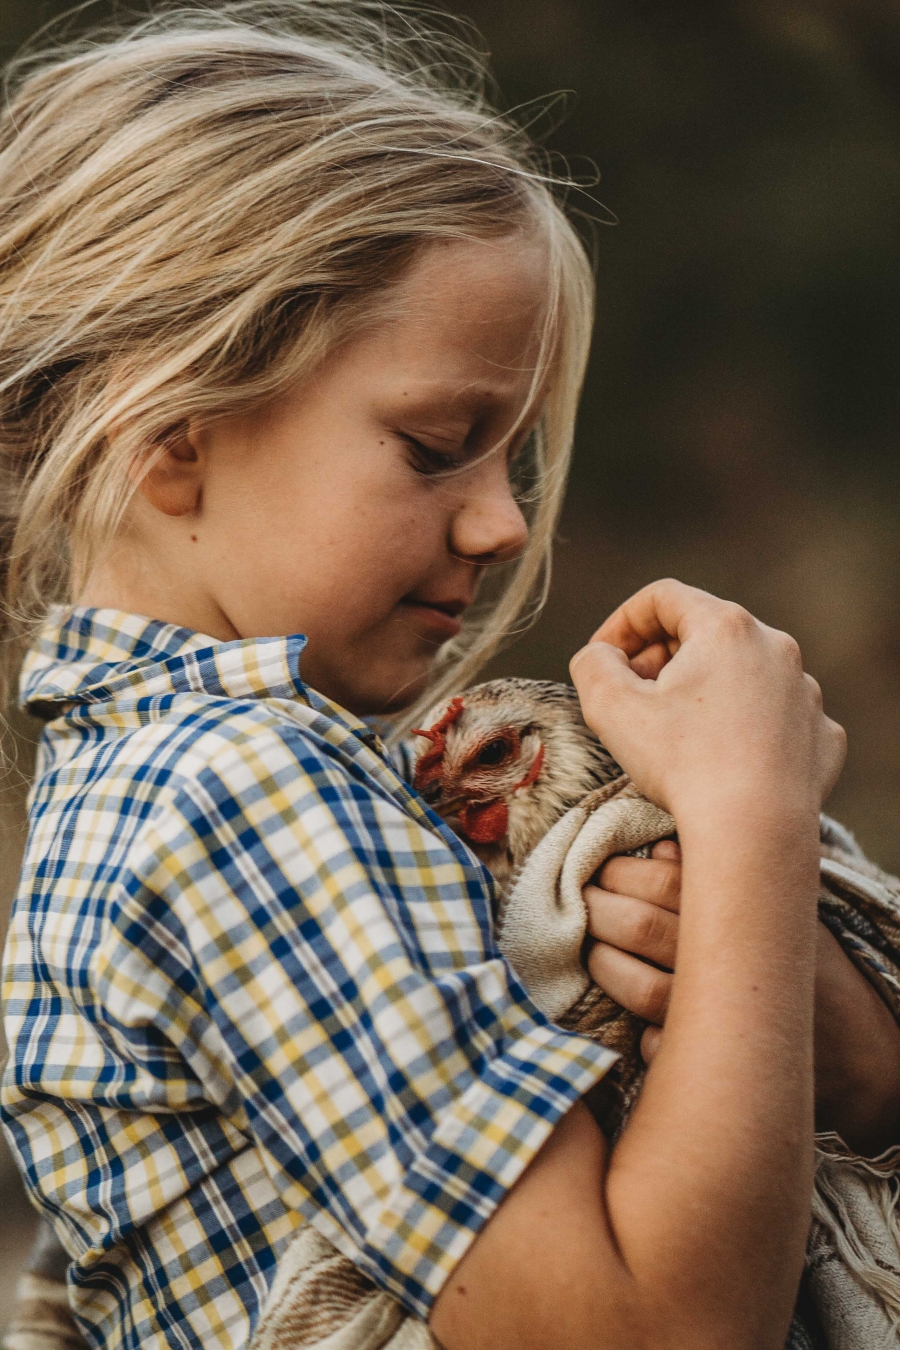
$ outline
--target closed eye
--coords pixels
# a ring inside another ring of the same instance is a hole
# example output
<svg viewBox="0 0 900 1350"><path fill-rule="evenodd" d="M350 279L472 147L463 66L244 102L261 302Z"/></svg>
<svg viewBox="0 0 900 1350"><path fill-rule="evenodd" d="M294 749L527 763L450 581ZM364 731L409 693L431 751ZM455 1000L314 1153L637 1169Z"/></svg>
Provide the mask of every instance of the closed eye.
<svg viewBox="0 0 900 1350"><path fill-rule="evenodd" d="M405 433L398 433L398 438L409 448L412 466L416 472L426 476L452 472L462 467L468 458L464 453L443 451L428 445L414 437Z"/></svg>

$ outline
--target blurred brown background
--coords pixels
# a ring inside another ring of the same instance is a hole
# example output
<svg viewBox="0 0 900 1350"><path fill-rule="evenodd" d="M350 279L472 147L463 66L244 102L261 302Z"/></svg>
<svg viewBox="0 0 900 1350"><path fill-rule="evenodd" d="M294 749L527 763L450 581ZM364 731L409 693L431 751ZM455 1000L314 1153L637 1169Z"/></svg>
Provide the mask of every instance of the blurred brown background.
<svg viewBox="0 0 900 1350"><path fill-rule="evenodd" d="M509 105L557 90L570 90L567 119L547 136L550 148L597 162L603 174L597 194L619 223L596 228L599 322L551 601L541 623L496 663L499 670L564 679L568 657L616 603L642 583L667 573L741 601L762 618L794 633L825 692L826 706L849 730L851 756L831 806L883 864L900 871L900 81L900 5L890 0L513 0L454 0L445 7L474 20L494 55L494 69ZM7 1160L0 1161L0 1327L33 1220ZM0 47L6 56L64 5L0 0ZM13 774L1 798L0 867L11 888L21 836L21 787ZM109 14L102 0L84 18Z"/></svg>

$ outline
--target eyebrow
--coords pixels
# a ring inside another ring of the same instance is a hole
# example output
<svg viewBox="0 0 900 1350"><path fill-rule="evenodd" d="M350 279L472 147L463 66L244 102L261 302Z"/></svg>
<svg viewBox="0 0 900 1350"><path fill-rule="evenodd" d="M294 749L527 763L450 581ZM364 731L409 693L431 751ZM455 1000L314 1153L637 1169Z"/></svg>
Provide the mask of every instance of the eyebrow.
<svg viewBox="0 0 900 1350"><path fill-rule="evenodd" d="M436 385L430 381L417 388L412 380L408 389L400 388L399 397L401 402L409 401L409 406L419 412L426 412L440 404L442 412L458 413L460 421L486 408L493 408L510 401L510 390L480 380L461 386L454 382Z"/></svg>

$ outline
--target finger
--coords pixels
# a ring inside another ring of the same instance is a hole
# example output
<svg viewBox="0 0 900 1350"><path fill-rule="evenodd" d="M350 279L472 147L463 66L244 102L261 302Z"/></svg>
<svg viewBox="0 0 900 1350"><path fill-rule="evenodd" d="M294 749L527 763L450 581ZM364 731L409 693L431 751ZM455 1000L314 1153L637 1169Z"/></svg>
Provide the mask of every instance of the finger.
<svg viewBox="0 0 900 1350"><path fill-rule="evenodd" d="M681 861L681 851L679 843L675 840L665 839L654 844L651 854L652 859L663 859L680 863Z"/></svg>
<svg viewBox="0 0 900 1350"><path fill-rule="evenodd" d="M655 1025L650 1025L644 1031L641 1039L640 1048L641 1055L645 1063L649 1065L655 1057L662 1040L662 1028Z"/></svg>
<svg viewBox="0 0 900 1350"><path fill-rule="evenodd" d="M665 1017L674 977L608 944L596 942L588 957L588 970L598 986L623 1007L646 1021L661 1025Z"/></svg>
<svg viewBox="0 0 900 1350"><path fill-rule="evenodd" d="M678 916L653 904L627 896L613 894L594 887L585 887L584 897L588 915L588 931L592 936L621 950L647 959L670 969L674 969L678 932Z"/></svg>
<svg viewBox="0 0 900 1350"><path fill-rule="evenodd" d="M643 679L631 669L628 659L620 649L601 642L592 642L575 654L570 662L570 676L579 698L583 718L588 726L603 743L608 743L610 726L614 725L616 717L627 720L633 728L638 726L647 714L646 702L649 692L655 688L652 682Z"/></svg>
<svg viewBox="0 0 900 1350"><path fill-rule="evenodd" d="M675 913L680 909L681 868L678 862L665 859L640 859L618 855L608 860L599 872L596 882L603 890L636 898Z"/></svg>
<svg viewBox="0 0 900 1350"><path fill-rule="evenodd" d="M617 609L594 634L591 641L608 643L619 648L631 658L655 643L664 642L672 654L671 640L684 641L697 621L728 604L705 592L671 579L664 579L644 587Z"/></svg>
<svg viewBox="0 0 900 1350"><path fill-rule="evenodd" d="M832 719L825 716L825 734L823 788L822 801L826 800L837 782L843 768L847 753L847 736L843 727Z"/></svg>
<svg viewBox="0 0 900 1350"><path fill-rule="evenodd" d="M632 670L643 679L656 679L660 672L670 659L673 654L669 643L655 642L650 645L633 657L630 662Z"/></svg>

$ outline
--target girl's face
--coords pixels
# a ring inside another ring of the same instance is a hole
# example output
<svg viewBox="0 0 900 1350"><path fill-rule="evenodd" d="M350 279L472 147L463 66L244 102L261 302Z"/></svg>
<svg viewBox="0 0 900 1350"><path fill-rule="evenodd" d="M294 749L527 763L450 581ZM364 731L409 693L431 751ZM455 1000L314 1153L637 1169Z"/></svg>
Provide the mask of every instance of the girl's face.
<svg viewBox="0 0 900 1350"><path fill-rule="evenodd" d="M513 558L527 542L526 524L510 489L509 466L540 411L529 403L547 282L545 250L526 234L496 240L438 243L426 249L391 296L389 310L373 326L329 355L310 382L261 412L225 420L191 434L143 481L126 536L92 578L82 601L116 605L224 638L304 633L309 637L300 672L308 685L360 715L405 707L421 691L438 648L457 633L486 565Z"/></svg>

